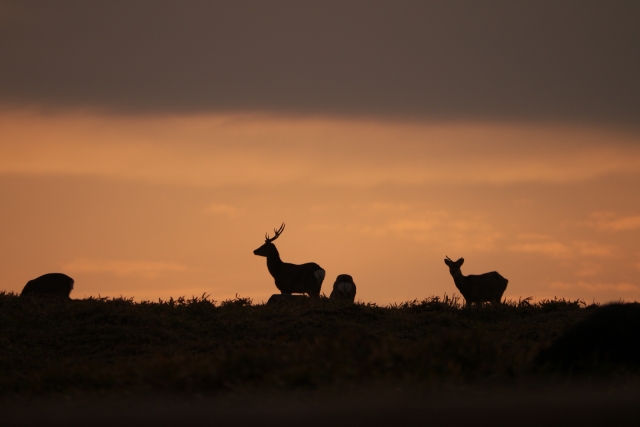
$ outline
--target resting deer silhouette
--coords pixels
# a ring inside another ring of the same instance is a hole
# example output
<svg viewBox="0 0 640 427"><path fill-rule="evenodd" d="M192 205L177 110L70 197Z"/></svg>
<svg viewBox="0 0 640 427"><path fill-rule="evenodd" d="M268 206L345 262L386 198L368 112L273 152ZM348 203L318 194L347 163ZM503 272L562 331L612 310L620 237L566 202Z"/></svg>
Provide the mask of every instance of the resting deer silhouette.
<svg viewBox="0 0 640 427"><path fill-rule="evenodd" d="M299 265L283 262L276 247L272 242L278 238L284 229L285 225L283 222L279 230L274 230L275 234L273 238L269 238L268 234L265 234L265 243L253 252L255 255L266 257L268 270L274 279L276 287L280 290L282 294L301 293L305 293L311 296L315 297L319 296L321 288L325 275L325 270L315 263L307 263Z"/></svg>
<svg viewBox="0 0 640 427"><path fill-rule="evenodd" d="M21 296L32 295L41 295L56 296L68 298L74 286L74 280L70 277L61 273L49 273L29 281L22 290Z"/></svg>
<svg viewBox="0 0 640 427"><path fill-rule="evenodd" d="M356 286L351 275L345 274L341 274L337 276L337 277L335 282L333 286L333 290L330 295L330 299L345 300L349 301L354 302L356 293Z"/></svg>
<svg viewBox="0 0 640 427"><path fill-rule="evenodd" d="M465 262L463 257L454 262L447 256L444 262L449 267L450 273L454 280L455 285L465 299L468 308L474 303L480 305L485 302L490 302L493 304L499 304L503 294L508 284L508 280L495 271L478 275L472 275L464 276L460 269L461 265Z"/></svg>

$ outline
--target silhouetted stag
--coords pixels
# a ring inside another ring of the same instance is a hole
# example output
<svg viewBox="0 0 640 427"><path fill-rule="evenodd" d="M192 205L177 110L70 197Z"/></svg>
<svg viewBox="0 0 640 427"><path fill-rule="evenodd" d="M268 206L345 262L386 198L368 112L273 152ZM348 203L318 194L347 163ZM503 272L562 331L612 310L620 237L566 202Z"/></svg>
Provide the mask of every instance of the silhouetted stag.
<svg viewBox="0 0 640 427"><path fill-rule="evenodd" d="M69 298L70 293L73 289L74 281L71 277L61 273L49 273L29 281L22 290L21 296L30 295L43 295L64 297Z"/></svg>
<svg viewBox="0 0 640 427"><path fill-rule="evenodd" d="M478 275L472 275L464 276L461 272L460 268L464 261L463 257L454 262L447 256L444 262L449 267L450 273L454 280L455 285L465 299L467 307L474 303L481 305L483 302L490 302L494 304L500 303L503 294L508 284L508 280L495 271Z"/></svg>
<svg viewBox="0 0 640 427"><path fill-rule="evenodd" d="M277 248L272 242L278 238L284 229L285 225L283 222L279 230L274 230L275 234L273 238L269 238L268 234L265 234L265 243L260 247L253 251L255 255L267 257L267 265L269 272L275 280L275 284L282 294L301 293L305 293L315 297L319 296L321 288L325 275L325 270L315 263L306 263L301 265L297 265L283 262L280 258Z"/></svg>
<svg viewBox="0 0 640 427"><path fill-rule="evenodd" d="M356 286L351 275L345 274L339 274L333 286L333 290L330 295L330 299L347 300L354 302L356 293Z"/></svg>

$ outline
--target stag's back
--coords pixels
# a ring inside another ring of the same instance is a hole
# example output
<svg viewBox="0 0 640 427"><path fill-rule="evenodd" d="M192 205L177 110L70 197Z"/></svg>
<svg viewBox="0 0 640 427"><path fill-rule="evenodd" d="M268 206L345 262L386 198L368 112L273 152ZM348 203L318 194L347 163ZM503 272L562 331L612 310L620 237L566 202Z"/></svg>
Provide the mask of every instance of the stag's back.
<svg viewBox="0 0 640 427"><path fill-rule="evenodd" d="M299 265L287 263L283 263L281 272L274 277L276 286L282 293L306 293L317 297L320 293L321 287L325 277L325 270L315 263L308 263Z"/></svg>

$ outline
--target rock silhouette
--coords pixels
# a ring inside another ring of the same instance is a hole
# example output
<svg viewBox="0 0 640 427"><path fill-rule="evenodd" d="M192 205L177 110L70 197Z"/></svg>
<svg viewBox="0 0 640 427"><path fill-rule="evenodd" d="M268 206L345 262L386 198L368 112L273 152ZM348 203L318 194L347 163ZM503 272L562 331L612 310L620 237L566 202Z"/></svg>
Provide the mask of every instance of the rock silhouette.
<svg viewBox="0 0 640 427"><path fill-rule="evenodd" d="M348 300L354 303L356 292L356 286L351 275L345 274L341 274L337 276L335 283L334 281L333 289L330 295L330 299L344 300Z"/></svg>
<svg viewBox="0 0 640 427"><path fill-rule="evenodd" d="M61 273L49 273L29 281L22 290L21 296L30 295L43 295L64 297L69 298L74 286L74 280L70 277Z"/></svg>
<svg viewBox="0 0 640 427"><path fill-rule="evenodd" d="M594 313L587 318L571 327L567 332L548 348L539 353L535 360L536 365L552 364L565 369L591 368L597 365L640 365L640 303L628 303L626 304L611 304L596 309Z"/></svg>
<svg viewBox="0 0 640 427"><path fill-rule="evenodd" d="M308 301L310 298L304 295L280 294L273 294L267 302L267 305L272 305L284 303L295 302L293 303L304 301Z"/></svg>

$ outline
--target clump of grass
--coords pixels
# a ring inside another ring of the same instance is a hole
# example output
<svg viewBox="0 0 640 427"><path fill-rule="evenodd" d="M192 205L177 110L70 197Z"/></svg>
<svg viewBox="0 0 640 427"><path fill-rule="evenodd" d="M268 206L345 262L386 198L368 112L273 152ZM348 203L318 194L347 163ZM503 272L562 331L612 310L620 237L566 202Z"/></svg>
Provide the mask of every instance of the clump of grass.
<svg viewBox="0 0 640 427"><path fill-rule="evenodd" d="M241 297L236 294L235 298L222 301L221 306L222 307L235 307L252 306L253 304L252 299L247 297Z"/></svg>
<svg viewBox="0 0 640 427"><path fill-rule="evenodd" d="M138 391L153 390L215 392L239 387L308 388L349 384L427 384L435 382L482 381L528 375L530 362L539 349L546 346L588 313L583 302L558 299L533 302L529 299L510 301L495 307L465 308L457 296L433 297L384 306L368 303L350 303L321 298L267 306L239 296L219 303L208 296L137 302L127 298L91 298L80 300L67 300L47 298L21 298L14 294L0 292L0 394L83 391Z"/></svg>

